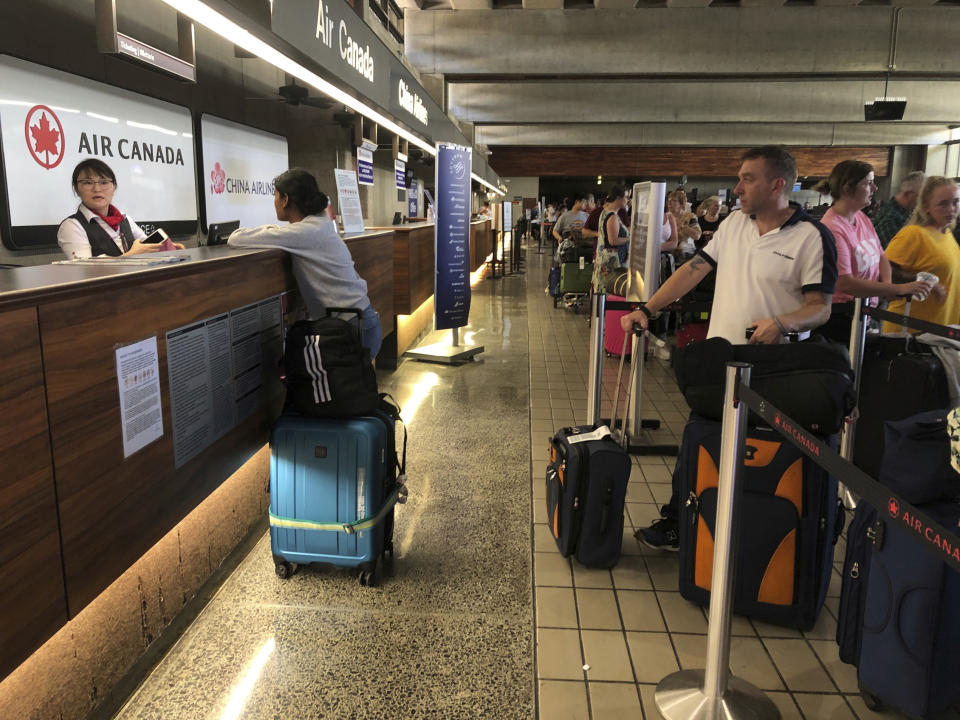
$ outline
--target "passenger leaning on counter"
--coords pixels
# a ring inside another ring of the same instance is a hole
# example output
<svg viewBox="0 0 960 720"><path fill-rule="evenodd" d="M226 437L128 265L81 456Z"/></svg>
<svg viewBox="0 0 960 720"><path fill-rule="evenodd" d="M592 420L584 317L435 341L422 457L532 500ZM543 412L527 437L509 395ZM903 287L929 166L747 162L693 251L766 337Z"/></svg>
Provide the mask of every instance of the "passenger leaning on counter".
<svg viewBox="0 0 960 720"><path fill-rule="evenodd" d="M140 242L147 236L139 226L112 204L117 185L115 174L107 164L97 159L89 158L80 162L75 168L72 175L72 186L81 201L76 213L61 222L57 235L58 244L69 259L85 259L98 256L124 256L154 252L164 249L160 244ZM182 244L172 243L178 249L184 249Z"/></svg>
<svg viewBox="0 0 960 720"><path fill-rule="evenodd" d="M293 271L301 297L311 318L323 318L328 307L362 309L362 343L369 349L371 360L376 357L382 343L382 330L378 313L372 308L367 293L367 284L357 273L349 250L337 231L335 223L325 214L329 199L318 188L315 178L304 169L292 168L274 179L274 202L277 219L289 225L267 225L256 228L241 228L229 235L228 244L243 248L282 249L292 256Z"/></svg>

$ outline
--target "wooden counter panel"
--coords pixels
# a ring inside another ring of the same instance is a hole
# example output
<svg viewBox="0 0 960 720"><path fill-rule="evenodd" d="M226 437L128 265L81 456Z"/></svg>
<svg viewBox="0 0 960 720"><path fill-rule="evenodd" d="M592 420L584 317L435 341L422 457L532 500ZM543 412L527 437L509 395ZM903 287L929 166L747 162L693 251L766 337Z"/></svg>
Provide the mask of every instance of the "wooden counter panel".
<svg viewBox="0 0 960 720"><path fill-rule="evenodd" d="M0 439L0 602L0 677L4 677L62 626L67 620L52 464L43 385L43 360L41 356L36 307L0 314L0 414L5 420Z"/></svg>
<svg viewBox="0 0 960 720"><path fill-rule="evenodd" d="M471 258L471 272L475 271L482 265L492 249L493 245L492 241L493 233L491 229L491 223L487 221L483 223L474 223L470 225L470 230L471 246L470 250Z"/></svg>
<svg viewBox="0 0 960 720"><path fill-rule="evenodd" d="M48 402L64 556L67 599L71 617L78 612L198 504L265 442L282 393L278 380L264 390L270 402L181 468L175 471L165 341L166 331L272 296L294 286L287 259L277 255L189 276L166 278L40 306L40 324L47 381ZM155 334L158 341L164 436L124 461L114 349Z"/></svg>
<svg viewBox="0 0 960 720"><path fill-rule="evenodd" d="M393 242L394 280L394 312L399 315L410 315L426 300L433 295L435 266L434 229L432 223L409 231L395 232Z"/></svg>
<svg viewBox="0 0 960 720"><path fill-rule="evenodd" d="M368 296L374 309L379 313L384 337L394 330L394 276L392 234L385 233L372 237L364 237L347 240L346 244L353 258L357 272L367 283Z"/></svg>

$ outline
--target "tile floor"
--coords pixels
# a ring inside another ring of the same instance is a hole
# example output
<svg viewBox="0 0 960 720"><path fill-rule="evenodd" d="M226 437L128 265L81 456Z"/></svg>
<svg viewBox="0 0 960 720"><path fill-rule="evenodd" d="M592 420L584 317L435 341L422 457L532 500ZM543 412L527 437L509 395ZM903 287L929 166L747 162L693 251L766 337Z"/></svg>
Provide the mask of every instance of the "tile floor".
<svg viewBox="0 0 960 720"><path fill-rule="evenodd" d="M649 550L636 542L632 532L659 517L658 506L669 499L673 456L635 456L628 491L622 559L613 570L589 570L559 555L545 520L544 472L547 461L547 440L558 427L586 422L589 329L584 317L562 307L556 309L543 289L547 263L532 252L527 277L530 366L531 458L537 697L540 719L596 720L661 717L653 700L656 684L673 670L704 667L707 627L706 612L677 593L677 555ZM766 691L786 718L829 719L894 718L890 712L880 715L868 710L859 696L855 668L840 662L834 638L841 583L837 564L824 611L814 629L803 633L737 617L732 620L731 671ZM675 384L669 363L650 357L643 372L644 416L662 420L662 431L647 435L648 443L677 442L689 410ZM618 362L606 359L601 417L609 417ZM841 541L835 558L842 561L843 545Z"/></svg>
<svg viewBox="0 0 960 720"><path fill-rule="evenodd" d="M678 596L676 555L641 549L632 531L650 523L670 494L671 456L635 456L629 485L622 559L613 570L589 570L559 556L545 523L544 478L548 437L560 426L586 422L588 330L584 316L556 307L543 291L549 257L529 250L526 274L482 283L474 292L471 316L476 341L487 346L481 361L458 368L407 362L380 381L404 406L412 440L409 451L410 502L397 512L396 559L377 588L359 588L354 572L304 568L286 582L274 577L268 537L263 538L117 716L123 720L306 719L410 720L414 718L588 720L659 718L653 697L657 682L672 671L704 665L707 624L704 611ZM854 668L839 662L834 636L840 578L837 572L818 626L805 634L735 617L732 621L731 670L768 692L785 718L831 719L888 718L868 711L858 695ZM652 358L645 367L643 415L663 420L650 442L676 443L688 412L667 363ZM602 416L609 416L617 366L605 363Z"/></svg>

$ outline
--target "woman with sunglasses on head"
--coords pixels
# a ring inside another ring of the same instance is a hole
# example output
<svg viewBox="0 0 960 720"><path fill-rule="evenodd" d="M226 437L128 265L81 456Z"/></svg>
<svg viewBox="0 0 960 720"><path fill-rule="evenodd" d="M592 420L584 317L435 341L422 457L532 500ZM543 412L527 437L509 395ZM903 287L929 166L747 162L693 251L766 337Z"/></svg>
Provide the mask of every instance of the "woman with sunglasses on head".
<svg viewBox="0 0 960 720"><path fill-rule="evenodd" d="M72 186L81 201L76 213L61 222L57 235L58 244L69 259L84 259L100 256L123 256L154 252L165 248L162 244L140 242L147 236L141 228L112 204L113 197L117 187L116 176L107 164L97 159L89 158L80 162L75 168L72 175ZM184 249L180 243L172 243L178 249Z"/></svg>

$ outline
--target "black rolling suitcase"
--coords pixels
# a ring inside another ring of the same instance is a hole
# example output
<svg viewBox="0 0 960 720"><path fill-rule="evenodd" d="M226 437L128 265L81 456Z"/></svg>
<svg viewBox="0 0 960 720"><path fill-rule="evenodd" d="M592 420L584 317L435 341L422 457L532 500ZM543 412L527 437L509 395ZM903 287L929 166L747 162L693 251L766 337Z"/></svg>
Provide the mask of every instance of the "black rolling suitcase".
<svg viewBox="0 0 960 720"><path fill-rule="evenodd" d="M747 434L738 529L735 541L736 574L733 612L783 626L805 629L814 626L824 601L833 566L833 551L839 532L837 482L778 433L766 428L749 428ZM693 415L685 428L676 470L675 486L681 488L679 589L684 598L705 606L709 604L713 564L715 523L718 497L721 423Z"/></svg>
<svg viewBox="0 0 960 720"><path fill-rule="evenodd" d="M548 525L562 555L573 557L584 566L605 568L615 566L621 555L625 498L632 463L628 454L614 438L606 424L562 428L549 440L549 461L546 473L546 500ZM621 356L613 414L610 424L615 427L623 360ZM632 335L628 333L624 339L624 354ZM625 416L622 427L629 426Z"/></svg>
<svg viewBox="0 0 960 720"><path fill-rule="evenodd" d="M853 463L873 478L879 478L884 446L884 422L891 420L900 420L928 410L942 410L949 405L949 393L945 372L940 360L924 345L911 338L884 336L868 336L865 344L859 390L859 418L856 424Z"/></svg>

